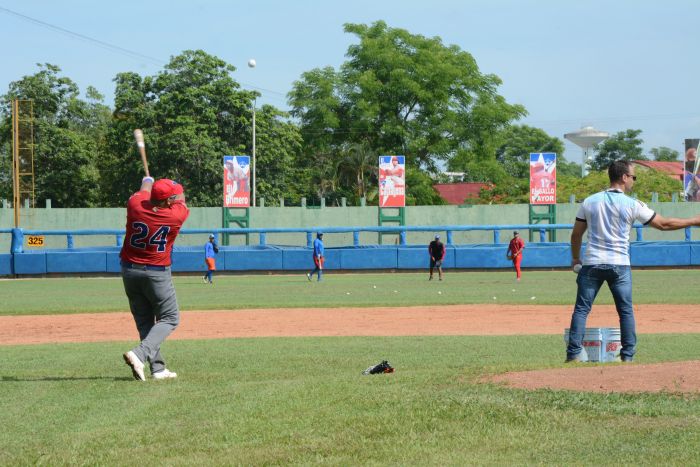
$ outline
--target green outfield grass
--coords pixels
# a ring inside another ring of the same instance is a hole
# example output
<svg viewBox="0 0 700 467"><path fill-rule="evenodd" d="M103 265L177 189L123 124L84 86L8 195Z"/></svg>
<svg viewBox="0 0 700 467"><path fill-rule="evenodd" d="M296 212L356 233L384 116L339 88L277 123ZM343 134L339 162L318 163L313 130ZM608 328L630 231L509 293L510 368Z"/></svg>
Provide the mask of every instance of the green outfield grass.
<svg viewBox="0 0 700 467"><path fill-rule="evenodd" d="M507 371L562 366L563 339L554 336L470 337L332 338L271 338L167 342L163 350L180 376L176 381L134 382L120 355L131 343L78 344L4 347L0 370L2 429L0 433L0 465L54 465L77 464L106 465L274 465L287 464L378 465L529 465L696 465L700 441L700 397L675 394L597 394L547 390L527 391L478 382L485 375ZM645 335L640 362L693 359L700 353L700 339L690 335ZM398 369L395 374L362 376L361 370L385 357Z"/></svg>
<svg viewBox="0 0 700 467"><path fill-rule="evenodd" d="M292 275L221 275L216 277L214 286L202 283L200 276L180 276L175 278L178 300L182 310L297 307L394 306L481 303L509 303L572 304L575 297L575 275L569 271L525 271L523 281L517 284L511 271L493 272L447 272L444 281L427 281L427 273L405 273L327 274L321 283L307 281L303 273ZM63 278L8 280L0 281L0 315L43 314L118 311L128 311L128 305L119 277L107 278ZM697 304L697 296L688 293L688 282L700 272L693 270L634 270L634 297L636 303L662 303ZM604 287L596 303L613 303L608 290Z"/></svg>
<svg viewBox="0 0 700 467"><path fill-rule="evenodd" d="M285 464L380 465L488 465L696 464L700 433L700 394L595 394L572 391L518 390L483 382L483 377L508 371L563 367L564 342L561 336L438 336L434 337L349 337L228 339L197 341L167 341L163 348L170 368L180 374L178 380L135 382L120 355L135 342L15 346L3 346L0 362L0 465L164 465L276 465ZM328 274L323 283L309 283L303 275L218 276L213 287L203 284L198 276L175 278L182 309L211 309L362 306L479 303L572 304L575 293L575 275L570 272L526 272L523 281L516 285L512 272L447 273L445 282L427 281L427 273ZM1 315L126 311L127 305L119 278L0 280ZM696 270L634 271L636 303L695 303L697 299L687 292L687 280ZM698 335L644 335L636 360L640 363L692 360L700 355ZM361 370L386 358L398 369L395 374L362 376ZM599 302L612 303L609 292L603 289Z"/></svg>

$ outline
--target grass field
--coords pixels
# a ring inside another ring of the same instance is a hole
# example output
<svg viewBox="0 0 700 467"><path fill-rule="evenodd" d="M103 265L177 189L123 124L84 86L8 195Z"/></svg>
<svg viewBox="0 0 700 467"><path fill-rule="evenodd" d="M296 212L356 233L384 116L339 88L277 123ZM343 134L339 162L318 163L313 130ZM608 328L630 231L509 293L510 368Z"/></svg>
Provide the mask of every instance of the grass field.
<svg viewBox="0 0 700 467"><path fill-rule="evenodd" d="M575 275L568 271L526 271L521 283L516 283L512 271L497 272L471 272L447 273L443 282L435 281L427 282L427 273L341 274L328 273L321 283L307 281L303 273L292 275L217 276L214 285L203 284L199 276L180 276L175 278L179 304L182 310L299 307L391 306L468 304L473 303L501 303L572 304L575 297ZM47 314L117 311L129 311L120 278L63 278L8 280L0 281L0 315ZM633 272L635 303L697 303L697 297L688 293L688 280L698 272L691 270L643 270ZM596 303L613 303L610 293L604 286Z"/></svg>
<svg viewBox="0 0 700 467"><path fill-rule="evenodd" d="M561 367L562 336L534 336L498 337L452 336L448 337L296 338L227 339L203 341L166 341L164 351L181 377L174 381L138 383L132 380L119 355L131 342L2 347L0 414L0 465L44 465L89 464L114 465L324 464L341 465L590 464L697 465L697 447L700 443L700 396L676 394L599 394L547 390L525 391L479 382L486 375L515 370ZM309 284L303 276L220 276L213 287L201 283L197 277L176 278L179 301L185 309L299 306L361 306L464 303L493 303L492 297L507 303L536 303L568 304L573 300L575 276L569 272L526 272L523 283L516 285L510 273L449 273L445 282L427 282L426 274L389 274L327 275L326 282ZM0 282L0 315L127 310L118 279L47 279ZM636 303L693 303L684 279L696 271L635 271ZM696 359L700 352L700 339L695 335L644 335L645 363ZM361 376L364 368L386 357L398 370L392 375ZM611 302L606 291L600 301Z"/></svg>

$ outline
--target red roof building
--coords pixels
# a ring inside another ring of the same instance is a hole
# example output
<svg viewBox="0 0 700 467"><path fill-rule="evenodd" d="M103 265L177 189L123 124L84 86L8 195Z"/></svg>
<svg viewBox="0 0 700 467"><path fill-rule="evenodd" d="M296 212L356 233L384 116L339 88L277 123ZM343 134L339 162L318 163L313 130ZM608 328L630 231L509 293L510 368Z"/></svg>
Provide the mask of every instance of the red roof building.
<svg viewBox="0 0 700 467"><path fill-rule="evenodd" d="M631 162L636 165L649 169L653 169L667 174L673 178L683 182L683 161L656 161L636 160Z"/></svg>
<svg viewBox="0 0 700 467"><path fill-rule="evenodd" d="M460 182L462 183L456 183L434 184L433 186L447 203L451 205L459 205L464 204L469 198L478 198L482 188L490 186L485 183Z"/></svg>

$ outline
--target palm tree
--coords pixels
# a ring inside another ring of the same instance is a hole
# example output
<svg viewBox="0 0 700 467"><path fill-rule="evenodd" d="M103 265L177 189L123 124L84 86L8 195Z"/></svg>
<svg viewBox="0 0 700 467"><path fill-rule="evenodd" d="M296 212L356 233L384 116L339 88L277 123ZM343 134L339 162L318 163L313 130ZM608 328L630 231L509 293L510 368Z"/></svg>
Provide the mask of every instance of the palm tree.
<svg viewBox="0 0 700 467"><path fill-rule="evenodd" d="M357 196L357 200L367 196L368 192L372 186L376 186L378 174L378 155L364 144L353 144L344 151L338 165L338 174L341 182L346 183Z"/></svg>
<svg viewBox="0 0 700 467"><path fill-rule="evenodd" d="M317 154L315 158L317 165L311 176L311 182L316 188L316 193L319 198L326 198L329 194L333 194L338 189L338 167L331 154Z"/></svg>

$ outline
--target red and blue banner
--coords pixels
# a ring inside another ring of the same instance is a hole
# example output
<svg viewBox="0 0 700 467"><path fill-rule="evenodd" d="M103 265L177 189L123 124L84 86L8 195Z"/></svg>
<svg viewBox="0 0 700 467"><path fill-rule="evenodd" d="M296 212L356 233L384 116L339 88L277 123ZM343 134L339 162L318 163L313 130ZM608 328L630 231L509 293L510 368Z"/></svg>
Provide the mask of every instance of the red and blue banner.
<svg viewBox="0 0 700 467"><path fill-rule="evenodd" d="M224 194L224 207L237 207L241 208L250 206L250 156L224 156L223 160L224 172L224 179L223 188Z"/></svg>
<svg viewBox="0 0 700 467"><path fill-rule="evenodd" d="M392 156L379 156L379 207L405 207L405 156L398 155Z"/></svg>
<svg viewBox="0 0 700 467"><path fill-rule="evenodd" d="M537 205L545 205L556 204L556 153L530 153L530 204Z"/></svg>

